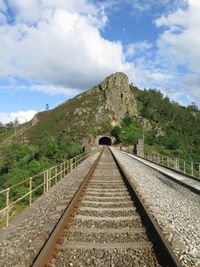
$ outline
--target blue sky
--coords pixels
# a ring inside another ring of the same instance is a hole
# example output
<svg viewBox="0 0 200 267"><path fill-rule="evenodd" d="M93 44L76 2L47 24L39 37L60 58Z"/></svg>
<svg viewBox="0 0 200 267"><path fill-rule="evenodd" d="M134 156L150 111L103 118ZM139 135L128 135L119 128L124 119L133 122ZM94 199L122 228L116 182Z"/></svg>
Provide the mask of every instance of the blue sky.
<svg viewBox="0 0 200 267"><path fill-rule="evenodd" d="M5 123L17 117L22 122L30 119L37 112L45 109L47 103L52 108L81 92L90 88L101 81L108 75L117 71L124 71L129 77L129 81L141 88L155 88L159 89L173 100L185 105L189 104L194 100L200 107L200 2L196 0L106 0L14 0L0 0L0 121Z"/></svg>

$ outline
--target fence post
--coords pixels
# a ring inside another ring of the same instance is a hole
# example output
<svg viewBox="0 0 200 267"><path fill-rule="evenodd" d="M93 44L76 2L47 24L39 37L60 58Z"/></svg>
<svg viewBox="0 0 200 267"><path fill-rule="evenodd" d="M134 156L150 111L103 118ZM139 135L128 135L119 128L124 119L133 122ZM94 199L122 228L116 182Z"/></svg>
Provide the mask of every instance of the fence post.
<svg viewBox="0 0 200 267"><path fill-rule="evenodd" d="M65 162L63 162L63 179L65 176L65 171L66 167Z"/></svg>
<svg viewBox="0 0 200 267"><path fill-rule="evenodd" d="M7 211L6 216L6 227L10 226L9 225L9 196L10 188L8 188L6 192L6 206L7 210L5 211Z"/></svg>
<svg viewBox="0 0 200 267"><path fill-rule="evenodd" d="M73 159L74 158L70 159L70 173L73 169Z"/></svg>
<svg viewBox="0 0 200 267"><path fill-rule="evenodd" d="M45 195L46 191L46 172L44 171L43 177L43 181L44 185L43 186L43 191Z"/></svg>
<svg viewBox="0 0 200 267"><path fill-rule="evenodd" d="M29 183L29 206L33 205L32 204L32 178L31 176Z"/></svg>
<svg viewBox="0 0 200 267"><path fill-rule="evenodd" d="M57 180L59 180L58 173L59 173L58 168L58 164L56 167L56 174Z"/></svg>
<svg viewBox="0 0 200 267"><path fill-rule="evenodd" d="M48 192L49 188L48 174L48 169L46 172L46 192Z"/></svg>
<svg viewBox="0 0 200 267"><path fill-rule="evenodd" d="M64 165L63 177L65 177L66 173L66 162L65 160Z"/></svg>
<svg viewBox="0 0 200 267"><path fill-rule="evenodd" d="M167 166L169 167L170 166L169 157L167 157Z"/></svg>
<svg viewBox="0 0 200 267"><path fill-rule="evenodd" d="M57 184L57 166L53 169L55 169L55 184Z"/></svg>
<svg viewBox="0 0 200 267"><path fill-rule="evenodd" d="M62 163L60 163L59 166L59 174L60 172L59 177L60 181L62 178Z"/></svg>
<svg viewBox="0 0 200 267"><path fill-rule="evenodd" d="M47 170L48 174L49 184L49 188L51 188L51 180L52 182L51 177L51 169Z"/></svg>
<svg viewBox="0 0 200 267"><path fill-rule="evenodd" d="M61 168L61 179L64 178L64 163L63 161Z"/></svg>
<svg viewBox="0 0 200 267"><path fill-rule="evenodd" d="M70 173L69 172L69 168L70 164L69 165L69 160L67 160L66 165L66 174Z"/></svg>
<svg viewBox="0 0 200 267"><path fill-rule="evenodd" d="M193 162L191 162L191 173L192 177L194 173L193 170Z"/></svg>

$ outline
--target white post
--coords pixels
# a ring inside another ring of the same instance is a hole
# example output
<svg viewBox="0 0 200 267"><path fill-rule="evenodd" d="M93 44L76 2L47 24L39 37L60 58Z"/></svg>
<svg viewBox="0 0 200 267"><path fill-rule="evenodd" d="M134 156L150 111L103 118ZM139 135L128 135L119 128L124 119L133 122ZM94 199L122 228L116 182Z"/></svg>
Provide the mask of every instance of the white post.
<svg viewBox="0 0 200 267"><path fill-rule="evenodd" d="M73 159L74 158L70 159L70 173L73 169Z"/></svg>
<svg viewBox="0 0 200 267"><path fill-rule="evenodd" d="M48 171L46 171L46 192L50 191L49 190L49 186L48 175Z"/></svg>
<svg viewBox="0 0 200 267"><path fill-rule="evenodd" d="M192 177L194 173L193 166L193 162L191 162L191 173Z"/></svg>
<svg viewBox="0 0 200 267"><path fill-rule="evenodd" d="M6 216L6 227L10 226L9 225L9 196L10 188L8 188L6 192L6 209L7 207L6 213L7 211Z"/></svg>
<svg viewBox="0 0 200 267"><path fill-rule="evenodd" d="M31 176L29 183L29 206L33 205L32 204L32 178Z"/></svg>
<svg viewBox="0 0 200 267"><path fill-rule="evenodd" d="M43 186L43 191L45 195L46 191L46 172L44 172L43 177L43 181L44 185Z"/></svg>
<svg viewBox="0 0 200 267"><path fill-rule="evenodd" d="M57 165L55 168L55 182L57 185Z"/></svg>
<svg viewBox="0 0 200 267"><path fill-rule="evenodd" d="M51 188L51 169L50 169L46 171L48 172L49 185L49 188Z"/></svg>

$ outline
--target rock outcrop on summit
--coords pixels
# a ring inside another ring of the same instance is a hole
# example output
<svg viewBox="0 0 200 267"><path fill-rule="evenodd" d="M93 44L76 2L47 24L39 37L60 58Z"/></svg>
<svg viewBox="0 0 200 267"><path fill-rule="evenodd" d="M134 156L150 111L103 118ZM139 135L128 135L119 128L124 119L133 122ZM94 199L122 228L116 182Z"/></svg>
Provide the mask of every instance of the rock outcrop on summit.
<svg viewBox="0 0 200 267"><path fill-rule="evenodd" d="M135 98L133 94L130 89L128 81L128 76L121 72L116 73L109 76L101 83L98 85L99 90L103 91L105 98L105 108L109 110L115 121L119 123L126 115L137 115L137 111Z"/></svg>

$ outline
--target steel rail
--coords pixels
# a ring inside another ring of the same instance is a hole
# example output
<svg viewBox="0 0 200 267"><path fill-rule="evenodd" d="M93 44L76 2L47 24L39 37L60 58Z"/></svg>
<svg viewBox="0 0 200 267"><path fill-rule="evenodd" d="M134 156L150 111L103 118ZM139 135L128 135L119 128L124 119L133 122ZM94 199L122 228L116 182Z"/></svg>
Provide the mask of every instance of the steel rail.
<svg viewBox="0 0 200 267"><path fill-rule="evenodd" d="M104 148L103 148L100 154L90 169L82 182L73 196L70 202L64 211L59 220L51 232L47 240L42 247L31 265L33 267L42 267L47 266L47 265L51 259L54 253L54 251L59 240L62 236L64 232L64 230L71 220L71 217L75 210L84 190L92 176L99 161L104 150Z"/></svg>
<svg viewBox="0 0 200 267"><path fill-rule="evenodd" d="M155 252L156 250L158 254L164 255L162 257L162 264L164 264L164 266L173 267L181 267L183 266L176 255L175 254L169 242L164 235L164 234L159 225L154 218L144 203L144 202L139 194L135 189L134 186L131 181L130 178L124 169L116 158L110 148L110 150L112 155L116 163L124 181L133 200L139 208L139 212L142 217L142 222L143 220L145 226L147 226L150 231L146 234L150 234L150 238L154 246Z"/></svg>

